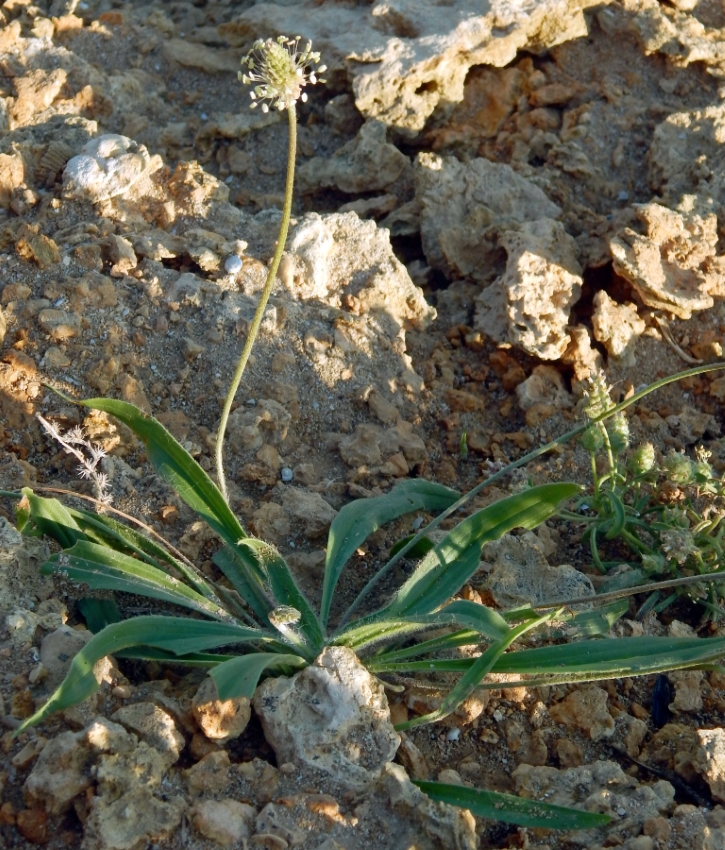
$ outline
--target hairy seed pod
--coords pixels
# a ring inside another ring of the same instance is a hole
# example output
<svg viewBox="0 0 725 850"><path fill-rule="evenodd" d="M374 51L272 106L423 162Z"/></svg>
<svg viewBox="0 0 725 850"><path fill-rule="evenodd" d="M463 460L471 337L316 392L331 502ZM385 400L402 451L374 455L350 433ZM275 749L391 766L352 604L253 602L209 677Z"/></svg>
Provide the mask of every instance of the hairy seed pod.
<svg viewBox="0 0 725 850"><path fill-rule="evenodd" d="M605 425L610 441L612 449L615 455L619 455L626 450L629 444L630 436L628 421L623 413L619 412L609 419Z"/></svg>
<svg viewBox="0 0 725 850"><path fill-rule="evenodd" d="M655 451L654 447L650 442L640 446L633 452L628 465L630 471L635 475L642 475L648 472L653 468L655 461Z"/></svg>
<svg viewBox="0 0 725 850"><path fill-rule="evenodd" d="M604 439L601 425L595 424L586 429L579 438L580 443L588 453L594 454L602 448L604 443Z"/></svg>

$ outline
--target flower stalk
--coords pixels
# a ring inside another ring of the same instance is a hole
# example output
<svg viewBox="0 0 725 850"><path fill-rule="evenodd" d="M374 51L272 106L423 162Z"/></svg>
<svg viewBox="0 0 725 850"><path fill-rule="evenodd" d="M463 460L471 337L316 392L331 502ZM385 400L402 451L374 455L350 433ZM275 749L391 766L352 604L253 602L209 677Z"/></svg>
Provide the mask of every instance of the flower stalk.
<svg viewBox="0 0 725 850"><path fill-rule="evenodd" d="M225 501L229 502L223 463L223 444L231 408L260 328L266 307L274 285L286 242L291 216L297 141L296 100L306 101L307 95L301 89L306 85L325 81L317 77L311 66L319 62L320 54L312 52L310 42L301 53L296 52L300 38L291 39L281 36L276 40L257 41L243 63L248 68L247 73L239 73L239 79L246 84L256 84L250 95L253 108L259 104L265 113L270 108L264 101L269 99L278 110L287 110L289 127L289 142L285 191L281 223L275 251L261 296L256 310L225 401L218 430L215 449L215 463L219 487ZM318 72L324 72L326 66L320 66Z"/></svg>

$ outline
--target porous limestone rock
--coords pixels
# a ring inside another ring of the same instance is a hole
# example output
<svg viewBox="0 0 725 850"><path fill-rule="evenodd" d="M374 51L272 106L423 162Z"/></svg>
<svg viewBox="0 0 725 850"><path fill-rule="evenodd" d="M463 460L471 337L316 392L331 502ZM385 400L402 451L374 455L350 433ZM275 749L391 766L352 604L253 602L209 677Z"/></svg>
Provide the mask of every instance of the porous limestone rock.
<svg viewBox="0 0 725 850"><path fill-rule="evenodd" d="M725 296L725 278L715 257L715 247L718 241L717 218L713 212L703 217L695 212L683 213L676 212L656 203L633 205L638 217L644 228L644 235L628 227L609 242L615 272L630 283L647 306L667 311L687 320L693 312L710 308L713 304L713 295Z"/></svg>
<svg viewBox="0 0 725 850"><path fill-rule="evenodd" d="M223 700L219 698L214 681L207 676L197 691L192 702L192 713L199 726L206 737L221 744L239 737L245 730L251 716L250 700L245 697L239 697Z"/></svg>
<svg viewBox="0 0 725 850"><path fill-rule="evenodd" d="M581 729L594 741L613 736L615 723L607 707L608 695L605 690L595 685L585 685L576 688L562 700L549 708L549 714L555 722L567 727Z"/></svg>
<svg viewBox="0 0 725 850"><path fill-rule="evenodd" d="M298 171L298 183L301 191L308 193L334 186L345 193L355 194L377 191L387 188L398 179L406 168L410 169L409 160L399 149L386 141L387 128L380 120L369 119L360 129L356 137L341 147L331 157L315 157L303 164Z"/></svg>
<svg viewBox="0 0 725 850"><path fill-rule="evenodd" d="M180 752L185 745L184 736L179 732L172 716L155 704L147 702L141 702L123 706L112 715L112 719L137 735L142 740L162 753L167 754L174 763L178 759Z"/></svg>
<svg viewBox="0 0 725 850"><path fill-rule="evenodd" d="M314 663L291 678L280 677L267 679L258 687L253 700L254 709L261 720L266 739L274 750L279 764L290 763L323 786L332 784L335 788L363 792L381 775L384 765L392 759L399 744L399 738L390 721L387 700L381 683L370 675L351 650L344 647L327 647Z"/></svg>
<svg viewBox="0 0 725 850"><path fill-rule="evenodd" d="M482 565L471 581L473 587L482 587L489 591L498 605L503 608L511 608L525 603L534 604L567 598L571 599L587 596L594 596L595 591L590 579L578 570L568 565L550 566L543 553L538 538L531 532L518 537L506 533L500 540L485 544L482 554Z"/></svg>
<svg viewBox="0 0 725 850"><path fill-rule="evenodd" d="M549 405L556 410L570 409L575 404L571 393L567 389L560 371L556 367L548 365L540 365L533 368L530 376L516 386L516 394L521 408L526 411L538 405Z"/></svg>
<svg viewBox="0 0 725 850"><path fill-rule="evenodd" d="M287 513L301 528L303 534L307 537L318 537L326 533L335 517L337 512L319 493L311 492L299 487L286 487L282 497L282 506Z"/></svg>
<svg viewBox="0 0 725 850"><path fill-rule="evenodd" d="M489 282L500 269L501 248L499 244L500 234L523 223L545 218L554 219L562 212L539 187L518 174L509 166L479 158L463 163L453 157L421 152L417 157L415 170L416 198L421 206L420 227L424 253L430 266L443 272L449 277L467 277L482 283Z"/></svg>
<svg viewBox="0 0 725 850"><path fill-rule="evenodd" d="M577 258L576 243L559 222L543 218L523 223L518 230L508 230L501 236L500 243L506 249L508 256L505 273L480 293L476 300L474 327L500 342L508 342L544 360L556 360L562 356L571 340L567 330L571 308L580 297L582 284L581 269Z"/></svg>
<svg viewBox="0 0 725 850"><path fill-rule="evenodd" d="M480 8L465 0L448 0L444 6L434 0L376 0L364 14L359 7L320 4L313 0L303 0L295 5L295 30L305 39L310 39L328 66L328 78L345 72L351 82L357 108L368 118L377 118L408 137L419 133L434 110L444 111L463 98L463 86L469 69L476 64L503 67L510 63L522 46L535 53L588 33L583 9L593 4L588 0L546 0L533 7L519 0L498 0ZM233 45L244 45L256 37L273 37L289 29L289 4L283 2L256 4L219 28L220 33Z"/></svg>
<svg viewBox="0 0 725 850"><path fill-rule="evenodd" d="M248 842L257 812L252 806L230 798L224 798L220 800L201 800L193 806L189 814L192 825L201 835L212 840L217 844L223 847L235 847Z"/></svg>
<svg viewBox="0 0 725 850"><path fill-rule="evenodd" d="M380 777L364 796L356 801L354 813L348 813L332 794L293 793L282 800L269 802L257 816L255 824L255 841L266 847L306 846L329 850L369 850L372 835L376 850L395 850L412 847L422 850L474 850L478 845L474 819L468 811L433 801L415 786L400 765L389 763L384 766ZM262 844L265 835L269 843Z"/></svg>
<svg viewBox="0 0 725 850"><path fill-rule="evenodd" d="M140 145L128 137L117 134L108 134L97 137L85 144L81 153L68 161L63 173L63 183L66 196L70 198L80 198L98 202L126 194L143 177L161 167L161 159L157 156L151 157L144 145Z"/></svg>
<svg viewBox="0 0 725 850"><path fill-rule="evenodd" d="M600 290L594 297L594 311L592 317L592 325L595 339L599 342L603 343L609 354L620 359L623 365L631 366L635 365L634 348L634 341L644 332L646 325L645 321L638 315L636 305L630 302L620 304L614 301L604 290Z"/></svg>
<svg viewBox="0 0 725 850"><path fill-rule="evenodd" d="M697 734L700 744L700 748L694 763L696 767L707 782L714 798L725 803L725 731L720 727L711 729L698 729Z"/></svg>
<svg viewBox="0 0 725 850"><path fill-rule="evenodd" d="M0 516L0 616L4 617L14 609L27 610L34 607L38 598L45 599L52 591L52 578L41 575L39 568L50 556L49 544L44 539L23 536L17 530L5 517ZM62 623L58 622L56 627Z"/></svg>
<svg viewBox="0 0 725 850"><path fill-rule="evenodd" d="M675 790L669 782L661 780L641 785L637 779L624 773L619 765L611 761L595 761L591 764L562 770L545 766L520 765L511 774L515 784L515 793L528 799L544 801L551 804L610 814L613 819L610 825L596 830L568 832L568 841L576 846L589 846L600 842L610 829L620 836L625 831L637 835L641 833L645 821L667 813L674 799ZM601 836L598 841L593 836Z"/></svg>

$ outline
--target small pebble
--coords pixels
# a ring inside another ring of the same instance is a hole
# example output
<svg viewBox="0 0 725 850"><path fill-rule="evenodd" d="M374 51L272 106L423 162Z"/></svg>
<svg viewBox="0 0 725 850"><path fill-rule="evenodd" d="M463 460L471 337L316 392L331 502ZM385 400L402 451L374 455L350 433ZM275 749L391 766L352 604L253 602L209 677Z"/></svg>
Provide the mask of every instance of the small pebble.
<svg viewBox="0 0 725 850"><path fill-rule="evenodd" d="M293 481L293 471L290 467L285 467L281 469L280 474L281 480L286 483Z"/></svg>
<svg viewBox="0 0 725 850"><path fill-rule="evenodd" d="M227 257L224 264L225 271L229 274L235 275L241 271L243 265L242 261L237 255L232 255Z"/></svg>
<svg viewBox="0 0 725 850"><path fill-rule="evenodd" d="M460 729L456 727L450 729L446 735L446 739L449 741L457 741L460 736Z"/></svg>

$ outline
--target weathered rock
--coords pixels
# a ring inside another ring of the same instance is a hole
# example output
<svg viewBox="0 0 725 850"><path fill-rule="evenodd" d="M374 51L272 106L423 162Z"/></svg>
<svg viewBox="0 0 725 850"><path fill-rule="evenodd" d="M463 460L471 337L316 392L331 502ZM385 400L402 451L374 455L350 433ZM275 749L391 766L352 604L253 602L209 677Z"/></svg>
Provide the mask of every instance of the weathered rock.
<svg viewBox="0 0 725 850"><path fill-rule="evenodd" d="M607 708L608 696L607 692L601 688L594 685L586 685L577 688L560 702L550 707L549 714L554 721L565 726L581 729L586 732L593 741L612 736L615 728L615 722Z"/></svg>
<svg viewBox="0 0 725 850"><path fill-rule="evenodd" d="M700 749L696 757L695 765L709 785L713 798L725 803L725 731L721 727L713 729L700 729L696 731L700 742Z"/></svg>
<svg viewBox="0 0 725 850"><path fill-rule="evenodd" d="M241 55L240 51L225 49L216 49L199 43L173 38L163 43L162 50L165 60L176 62L183 66L197 69L211 74L228 72L235 73L239 70Z"/></svg>
<svg viewBox="0 0 725 850"><path fill-rule="evenodd" d="M482 569L471 579L475 587L485 587L492 595L499 606L509 608L526 603L535 604L555 600L593 595L595 591L588 577L579 571L568 565L553 567L549 565L541 550L538 539L532 534L516 537L506 534L499 540L485 545L482 555Z"/></svg>
<svg viewBox="0 0 725 850"><path fill-rule="evenodd" d="M515 791L519 796L563 806L571 806L585 810L608 813L613 817L612 830L628 830L639 833L647 818L655 818L667 812L673 801L675 790L669 782L660 780L652 784L642 785L634 778L624 773L618 765L610 761L596 761L589 765L561 770L544 766L535 767L522 764L511 773L515 783ZM596 842L595 836L608 830L605 826L602 831L580 831L569 833L569 840L577 845L591 845Z"/></svg>
<svg viewBox="0 0 725 850"><path fill-rule="evenodd" d="M307 193L333 186L349 194L378 191L386 188L396 181L410 164L407 157L386 139L386 125L380 121L370 118L361 128L356 137L336 151L331 157L315 157L300 167L298 174L300 190Z"/></svg>
<svg viewBox="0 0 725 850"><path fill-rule="evenodd" d="M35 606L38 598L46 598L52 588L52 578L41 576L39 568L49 557L50 551L48 544L44 539L22 536L5 517L0 516L0 615L6 615L14 608L27 609ZM55 627L62 625L59 621Z"/></svg>
<svg viewBox="0 0 725 850"><path fill-rule="evenodd" d="M420 225L424 253L430 266L452 277L468 277L483 283L488 282L500 271L501 249L499 242L500 234L524 222L557 217L561 211L540 188L515 172L509 166L478 158L464 163L452 157L442 157L435 154L422 153L417 157L415 172L416 196L421 206ZM560 242L563 237L556 233L556 237ZM548 237L550 243L554 234Z"/></svg>
<svg viewBox="0 0 725 850"><path fill-rule="evenodd" d="M713 305L713 294L725 295L725 279L718 265L713 266L717 239L717 219L713 213L703 217L693 212L686 214L675 212L655 203L634 206L638 216L644 226L645 235L628 228L609 242L614 270L631 284L647 306L667 311L687 320L693 312L706 309Z"/></svg>
<svg viewBox="0 0 725 850"><path fill-rule="evenodd" d="M44 637L40 647L40 660L47 673L46 684L51 691L57 687L65 677L75 656L93 636L90 631L73 629L67 625L63 625ZM109 676L112 666L110 659L104 658L97 662L93 669L98 682Z"/></svg>
<svg viewBox="0 0 725 850"><path fill-rule="evenodd" d="M63 173L64 189L67 197L88 199L93 202L99 202L126 194L140 179L158 169L161 165L160 157L151 157L144 145L140 145L128 137L115 134L107 134L96 138L86 144L81 154L69 160Z"/></svg>
<svg viewBox="0 0 725 850"><path fill-rule="evenodd" d="M177 730L174 720L168 713L152 703L142 702L124 706L118 710L112 715L112 719L138 735L141 739L160 752L168 756L173 764L178 758L181 750L185 744L184 736Z"/></svg>
<svg viewBox="0 0 725 850"><path fill-rule="evenodd" d="M300 525L302 532L305 536L313 538L325 534L337 513L319 494L296 487L287 487L284 491L282 498L282 506L291 518Z"/></svg>
<svg viewBox="0 0 725 850"><path fill-rule="evenodd" d="M254 707L262 722L265 736L275 752L279 763L290 762L323 785L331 784L336 788L360 792L366 790L380 776L384 766L394 755L399 743L399 737L390 723L387 701L382 685L369 674L350 650L342 647L327 647L313 664L291 678L268 679L259 686L254 697Z"/></svg>
<svg viewBox="0 0 725 850"><path fill-rule="evenodd" d="M256 451L265 443L277 443L285 438L292 419L291 415L284 406L271 399L261 399L254 407L240 407L230 415L228 426L229 442L233 451Z"/></svg>
<svg viewBox="0 0 725 850"><path fill-rule="evenodd" d="M22 157L18 154L10 154L0 153L0 208L8 209L12 198L13 192L24 184L25 176L25 166Z"/></svg>
<svg viewBox="0 0 725 850"><path fill-rule="evenodd" d="M92 761L92 754L87 746L84 732L74 733L67 731L48 741L26 781L24 787L25 800L30 804L42 805L49 814L61 814L70 809L74 799L93 784L88 768Z"/></svg>
<svg viewBox="0 0 725 850"><path fill-rule="evenodd" d="M595 339L604 344L609 354L622 360L623 365L631 366L635 365L634 348L634 341L644 332L646 324L637 312L636 305L630 302L619 304L609 297L605 290L600 290L594 297L594 312L592 316L592 325Z"/></svg>
<svg viewBox="0 0 725 850"><path fill-rule="evenodd" d="M522 224L519 231L505 231L500 241L508 254L505 273L481 293L476 300L477 307L474 326L500 342L509 342L542 359L553 360L560 358L572 339L567 332L570 309L580 297L582 282L575 241L565 231L561 224L550 219L540 219Z"/></svg>
<svg viewBox="0 0 725 850"><path fill-rule="evenodd" d="M251 716L250 700L244 697L221 700L218 696L215 684L211 678L207 677L199 688L192 702L192 713L206 737L220 744L236 738L243 733Z"/></svg>
<svg viewBox="0 0 725 850"><path fill-rule="evenodd" d="M462 99L464 82L469 69L475 65L507 66L521 47L537 52L570 39L586 35L587 27L582 10L591 4L586 0L548 0L533 9L521 3L495 3L482 15L463 0L454 0L443 8L433 0L375 3L365 15L357 8L341 6L321 7L312 0L305 0L297 5L296 29L304 39L311 39L330 68L328 75L345 71L351 80L357 108L368 118L377 118L409 137L419 132L435 109L444 110ZM288 29L288 6L282 3L258 4L219 29L231 43L245 44L254 36L271 37Z"/></svg>
<svg viewBox="0 0 725 850"><path fill-rule="evenodd" d="M193 806L189 814L192 825L203 836L212 840L223 847L237 846L242 842L246 843L249 839L257 812L252 806L229 798L218 800L204 800L197 803Z"/></svg>
<svg viewBox="0 0 725 850"><path fill-rule="evenodd" d="M571 393L567 391L562 375L554 366L541 365L534 368L530 376L516 386L516 394L521 408L526 411L537 405L550 405L557 410L567 409L573 407L574 401Z"/></svg>

